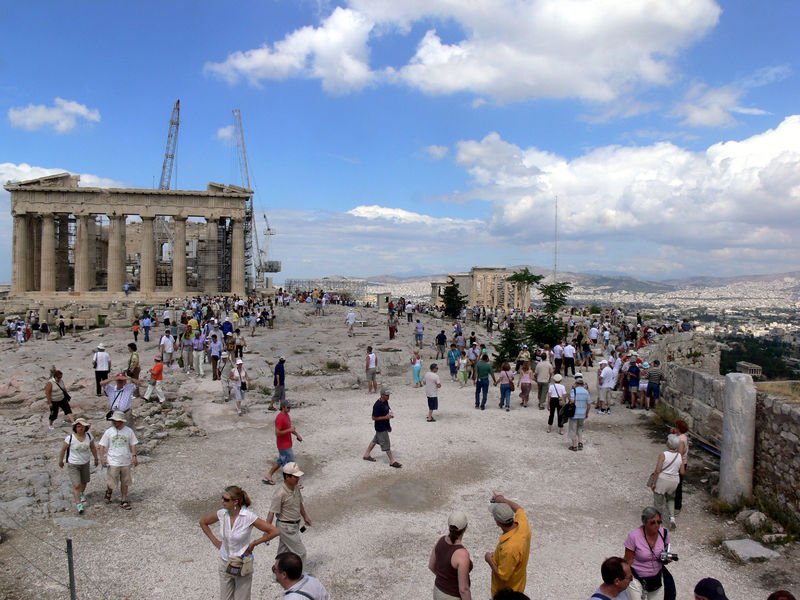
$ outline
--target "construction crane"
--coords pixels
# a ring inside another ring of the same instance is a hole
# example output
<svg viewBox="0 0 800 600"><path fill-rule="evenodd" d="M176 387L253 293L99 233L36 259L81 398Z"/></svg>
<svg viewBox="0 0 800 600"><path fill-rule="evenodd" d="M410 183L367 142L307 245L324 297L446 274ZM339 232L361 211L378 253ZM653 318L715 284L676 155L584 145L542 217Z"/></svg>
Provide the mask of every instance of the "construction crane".
<svg viewBox="0 0 800 600"><path fill-rule="evenodd" d="M265 237L265 248L260 248L259 239L254 220L254 193L248 201L245 220L245 251L246 261L245 268L249 279L255 284L251 287L256 287L260 284L266 287L265 273L280 272L280 262L266 260L269 244L269 236L274 235L265 213L263 216L266 223ZM233 115L239 162L243 187L252 191L241 113L238 108L232 111ZM255 278L252 277L255 270Z"/></svg>
<svg viewBox="0 0 800 600"><path fill-rule="evenodd" d="M159 187L160 190L169 190L171 185L172 175L177 145L180 122L180 99L175 102L170 118L168 134ZM161 260L161 249L162 245L165 241L169 241L174 257L174 241L172 232L170 230L165 217L157 217L154 222L156 250L156 256Z"/></svg>

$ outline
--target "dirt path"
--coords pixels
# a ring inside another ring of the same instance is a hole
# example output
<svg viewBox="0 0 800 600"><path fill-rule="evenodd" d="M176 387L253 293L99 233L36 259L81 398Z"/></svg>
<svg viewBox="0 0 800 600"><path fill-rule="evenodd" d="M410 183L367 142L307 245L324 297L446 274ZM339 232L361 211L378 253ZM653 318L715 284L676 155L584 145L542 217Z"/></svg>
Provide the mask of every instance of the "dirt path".
<svg viewBox="0 0 800 600"><path fill-rule="evenodd" d="M600 580L599 565L608 555L622 555L625 535L638 524L641 509L653 501L644 483L662 445L651 440L639 412L615 409L610 416L590 415L584 452L568 452L566 436L546 432L546 411L514 405L510 413L497 409L498 389L493 387L486 412L473 409L472 390L450 382L444 367L438 422L427 424L424 393L410 385L410 369L403 366L412 338L411 328L402 327L399 341L388 343L379 316L353 339L344 336L343 315L332 315L251 339L247 364L259 364L280 352L288 355L288 398L301 404L291 415L305 441L294 448L305 475L303 493L315 525L304 534L311 571L323 581L334 599L428 599L433 580L426 563L433 544L445 531L448 512L463 509L471 519L464 543L473 556L472 586L475 599L489 596L489 570L482 555L495 547L499 532L488 514L488 499L494 489L519 501L527 511L534 532L527 592L533 598L587 598ZM17 553L23 554L60 581L66 582L66 561L60 549L69 534L75 542L80 598L217 598L216 552L195 523L201 515L218 508L222 487L237 483L250 493L256 511L265 517L273 490L259 481L274 450L273 414L257 403L245 417L238 418L230 405L209 403L216 392L209 382L187 382L179 393L190 396L196 421L208 430L208 437L166 440L149 463L136 469L131 513L99 502L102 489L97 473L90 486L90 508L84 517L64 513L46 521L29 521L0 547L2 598L64 598L64 589L42 576L32 576ZM701 577L719 577L733 598L764 598L789 568L781 562L745 567L735 566L710 545L737 528L707 514L705 493L690 485L672 547L682 558L672 569L680 598L691 598L693 586ZM385 371L392 371L393 447L404 468L391 470L382 456L376 464L360 460L373 432L369 414L376 396L344 388L360 371L367 343L403 350L379 354ZM253 598L277 598L281 595L268 570L277 544L257 548ZM310 373L332 358L348 363L351 371L337 375L297 375L299 364Z"/></svg>

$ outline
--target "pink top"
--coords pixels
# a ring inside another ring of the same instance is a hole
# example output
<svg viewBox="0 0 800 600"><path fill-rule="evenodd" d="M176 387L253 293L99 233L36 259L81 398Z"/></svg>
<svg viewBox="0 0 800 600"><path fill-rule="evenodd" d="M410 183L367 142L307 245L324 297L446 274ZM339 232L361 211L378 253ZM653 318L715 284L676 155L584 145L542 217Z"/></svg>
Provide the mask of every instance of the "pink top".
<svg viewBox="0 0 800 600"><path fill-rule="evenodd" d="M644 534L643 528L640 527L631 531L625 542L625 549L630 550L634 552L634 558L632 566L639 577L649 577L657 574L661 571L662 564L658 559L659 555L665 548L664 540L666 535L667 544L669 541L669 536L667 530L662 527L659 528L659 535L654 546L650 546Z"/></svg>
<svg viewBox="0 0 800 600"><path fill-rule="evenodd" d="M501 371L498 379L500 384L509 384L513 382L513 375L511 371Z"/></svg>

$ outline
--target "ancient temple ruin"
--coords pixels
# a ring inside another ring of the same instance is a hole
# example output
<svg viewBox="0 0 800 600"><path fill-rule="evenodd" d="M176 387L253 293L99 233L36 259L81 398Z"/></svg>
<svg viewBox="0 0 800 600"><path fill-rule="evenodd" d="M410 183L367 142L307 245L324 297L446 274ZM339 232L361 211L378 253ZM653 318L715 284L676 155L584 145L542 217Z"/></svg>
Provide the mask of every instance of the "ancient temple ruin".
<svg viewBox="0 0 800 600"><path fill-rule="evenodd" d="M13 259L11 297L78 297L84 300L96 299L102 301L122 296L126 287L134 297L158 299L197 293L229 293L243 296L252 285L245 250L245 222L251 191L237 186L210 183L205 191L78 187L79 177L64 173L21 182L9 182L4 187L11 195L11 210L13 218Z"/></svg>
<svg viewBox="0 0 800 600"><path fill-rule="evenodd" d="M508 282L508 278L516 273L516 269L489 267L473 267L468 273L456 273L448 274L448 278L453 278L454 283L458 284L460 293L467 297L468 306L480 306L488 309L501 308L507 311L512 310L527 311L531 302L531 285ZM448 285L448 281L437 281L431 283L431 301L435 304L442 303L442 290Z"/></svg>

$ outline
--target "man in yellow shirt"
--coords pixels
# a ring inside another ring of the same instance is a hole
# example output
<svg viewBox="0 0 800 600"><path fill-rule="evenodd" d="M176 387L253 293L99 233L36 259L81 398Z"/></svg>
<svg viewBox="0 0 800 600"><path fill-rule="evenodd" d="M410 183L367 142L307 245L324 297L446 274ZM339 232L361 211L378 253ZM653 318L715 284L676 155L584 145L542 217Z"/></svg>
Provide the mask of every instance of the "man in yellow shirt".
<svg viewBox="0 0 800 600"><path fill-rule="evenodd" d="M527 565L530 553L531 533L526 514L520 505L500 495L493 495L489 510L502 533L494 552L486 552L485 559L492 571L491 586L492 597L499 591L507 589L518 592L524 592L527 574Z"/></svg>

